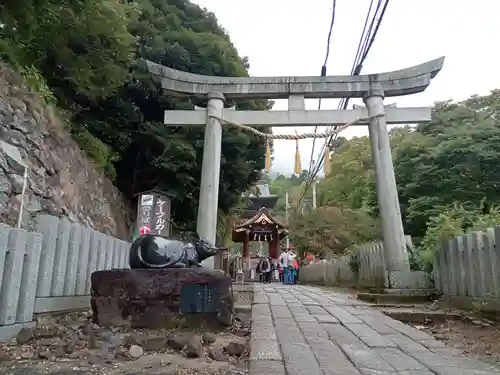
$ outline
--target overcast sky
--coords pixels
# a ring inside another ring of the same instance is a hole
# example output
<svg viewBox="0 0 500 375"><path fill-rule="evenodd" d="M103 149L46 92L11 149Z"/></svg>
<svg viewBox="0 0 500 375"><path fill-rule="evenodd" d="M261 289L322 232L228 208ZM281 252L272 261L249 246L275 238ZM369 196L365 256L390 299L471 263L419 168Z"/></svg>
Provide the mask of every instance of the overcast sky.
<svg viewBox="0 0 500 375"><path fill-rule="evenodd" d="M425 92L416 95L387 99L387 102L395 102L400 106L426 106L438 101L450 99L461 100L473 94L485 94L495 88L500 88L500 54L498 48L500 1L488 0L391 0L375 42L364 65L362 73L377 73L410 67L442 56L446 57L444 67ZM251 76L319 75L325 57L327 35L331 16L332 0L295 1L291 0L194 0L197 4L215 13L220 23L227 31L241 56L249 56ZM350 73L370 0L337 0L336 18L331 41L331 50L326 73L333 75ZM293 171L293 159L289 151L295 149L294 141L276 141L274 159L272 171L290 175ZM312 140L300 141L302 165L305 169L309 166ZM368 135L367 127L352 127L341 134L346 137ZM322 109L337 109L338 100L323 100ZM307 100L306 109L317 109L317 100ZM277 101L274 109L287 109L287 101ZM283 133L295 133L294 128L280 128L273 131ZM297 128L298 133L310 132L314 128ZM317 140L316 151L323 145L323 141ZM353 100L350 104L362 104L361 100Z"/></svg>

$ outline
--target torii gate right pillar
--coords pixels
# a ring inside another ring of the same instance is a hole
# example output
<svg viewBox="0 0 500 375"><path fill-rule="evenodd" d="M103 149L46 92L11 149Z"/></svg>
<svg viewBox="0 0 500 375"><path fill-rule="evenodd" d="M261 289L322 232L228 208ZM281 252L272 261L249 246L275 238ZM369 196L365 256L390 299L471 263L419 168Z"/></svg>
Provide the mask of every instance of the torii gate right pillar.
<svg viewBox="0 0 500 375"><path fill-rule="evenodd" d="M408 252L406 248L404 232L401 217L399 201L392 158L390 142L385 116L380 116L385 114L385 110L383 102L384 94L382 87L378 86L374 86L367 92L363 98L367 108L369 116L372 117L369 126L369 131L372 155L373 169L374 167L376 178L376 186L380 215L381 217L386 269L389 273L389 281L393 272L410 270Z"/></svg>

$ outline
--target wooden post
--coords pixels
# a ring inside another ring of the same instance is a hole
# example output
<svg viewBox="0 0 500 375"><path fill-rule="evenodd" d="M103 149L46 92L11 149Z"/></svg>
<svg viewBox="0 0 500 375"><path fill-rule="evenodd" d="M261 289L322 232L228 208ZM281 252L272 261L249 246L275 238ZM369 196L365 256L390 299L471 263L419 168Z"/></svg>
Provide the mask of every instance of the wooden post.
<svg viewBox="0 0 500 375"><path fill-rule="evenodd" d="M277 259L279 251L278 252L279 240L278 233L272 240L269 244L269 256L273 259Z"/></svg>
<svg viewBox="0 0 500 375"><path fill-rule="evenodd" d="M243 242L243 259L247 260L246 259L249 255L249 235L248 230L245 234L245 236Z"/></svg>
<svg viewBox="0 0 500 375"><path fill-rule="evenodd" d="M250 255L249 240L249 233L248 229L245 233L245 235L243 245L243 271L244 279L250 277L250 258L249 253Z"/></svg>

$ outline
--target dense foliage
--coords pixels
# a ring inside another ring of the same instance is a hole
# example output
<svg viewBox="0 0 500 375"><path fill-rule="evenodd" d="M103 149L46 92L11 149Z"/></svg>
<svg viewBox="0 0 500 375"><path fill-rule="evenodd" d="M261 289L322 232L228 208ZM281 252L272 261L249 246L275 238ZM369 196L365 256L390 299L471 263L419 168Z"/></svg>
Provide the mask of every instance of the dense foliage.
<svg viewBox="0 0 500 375"><path fill-rule="evenodd" d="M334 254L343 254L352 246L358 244L362 244L370 241L378 236L378 228L377 221L370 217L367 212L340 206L321 206L303 215L294 215L291 219L291 226L293 230L293 239L294 243L299 249L301 253L307 252L327 257Z"/></svg>
<svg viewBox="0 0 500 375"><path fill-rule="evenodd" d="M292 230L291 240L301 255L306 252L327 257L333 254L343 254L353 245L370 241L379 237L378 221L372 218L367 210L357 207L350 207L344 203L321 204L314 210L312 206L312 187L308 189L304 197L300 200L303 195L309 173L306 169L299 175L293 175L289 177L279 174L273 179L269 181L271 193L277 195L279 199L275 208L275 216L285 217L285 191L289 197L289 225ZM318 204L320 196L318 189ZM345 139L338 143L344 143Z"/></svg>
<svg viewBox="0 0 500 375"><path fill-rule="evenodd" d="M448 102L438 103L433 107L432 121L413 128L396 128L391 131L391 141L395 171L405 232L413 236L425 266L429 264L433 253L443 239L451 238L468 230L482 229L500 223L500 217L496 208L500 203L500 90L495 90L490 95L476 96L459 103ZM346 142L331 156L332 173L320 183L318 188L320 205L344 205L352 209L360 209L370 212L373 218L378 216L376 193L371 158L369 137L359 137Z"/></svg>
<svg viewBox="0 0 500 375"><path fill-rule="evenodd" d="M163 111L167 109L187 109L193 107L189 100L169 97L154 83L144 67L142 58L188 72L222 76L246 76L248 67L248 58L240 58L226 33L219 25L214 15L185 0L138 0L133 2L118 0L4 0L0 6L0 55L25 76L47 102L55 104L69 116L72 133L79 144L108 175L115 179L116 186L131 200L137 192L156 187L178 194L173 206L176 223L192 228L196 215L203 142L203 128L166 128L163 123ZM220 207L223 213L235 205L242 193L257 180L264 165L264 147L262 141L254 136L234 129L224 129L223 135L220 198ZM237 103L238 107L248 109L265 109L270 106L266 101L254 102Z"/></svg>

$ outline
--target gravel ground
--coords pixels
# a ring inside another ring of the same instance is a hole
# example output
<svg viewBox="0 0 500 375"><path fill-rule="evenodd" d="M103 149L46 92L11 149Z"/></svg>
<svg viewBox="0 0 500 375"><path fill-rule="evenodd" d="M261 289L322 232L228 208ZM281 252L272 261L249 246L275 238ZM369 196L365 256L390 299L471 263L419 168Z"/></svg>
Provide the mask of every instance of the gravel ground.
<svg viewBox="0 0 500 375"><path fill-rule="evenodd" d="M49 374L58 375L98 374L115 375L152 374L235 375L247 373L250 329L250 314L238 314L232 328L219 332L129 330L99 327L91 322L89 311L64 315L41 322L35 329L23 329L12 342L0 345L0 374L27 375Z"/></svg>
<svg viewBox="0 0 500 375"><path fill-rule="evenodd" d="M425 324L411 324L416 328L431 334L437 339L444 341L446 345L461 351L465 356L482 360L486 362L500 366L500 324L490 320L464 316L463 320L452 320L437 322L430 321Z"/></svg>

